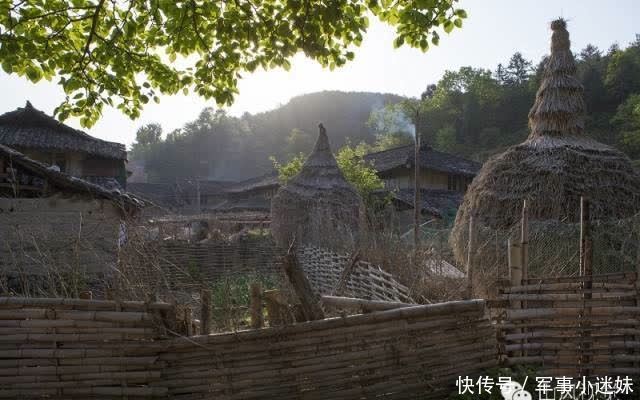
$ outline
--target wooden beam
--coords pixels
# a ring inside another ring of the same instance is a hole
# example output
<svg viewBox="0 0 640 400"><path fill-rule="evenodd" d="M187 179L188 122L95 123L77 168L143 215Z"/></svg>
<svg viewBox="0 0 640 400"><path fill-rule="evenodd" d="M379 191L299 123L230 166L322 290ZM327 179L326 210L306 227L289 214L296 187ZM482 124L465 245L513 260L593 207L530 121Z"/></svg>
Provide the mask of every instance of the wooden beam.
<svg viewBox="0 0 640 400"><path fill-rule="evenodd" d="M301 309L306 320L311 321L324 319L324 312L320 305L320 297L316 294L306 276L299 263L292 245L283 259L283 267L286 275L301 303Z"/></svg>
<svg viewBox="0 0 640 400"><path fill-rule="evenodd" d="M418 304L372 300L368 300L355 298L332 296L321 296L322 304L328 307L342 309L356 309L365 312L381 311L407 307L412 307Z"/></svg>

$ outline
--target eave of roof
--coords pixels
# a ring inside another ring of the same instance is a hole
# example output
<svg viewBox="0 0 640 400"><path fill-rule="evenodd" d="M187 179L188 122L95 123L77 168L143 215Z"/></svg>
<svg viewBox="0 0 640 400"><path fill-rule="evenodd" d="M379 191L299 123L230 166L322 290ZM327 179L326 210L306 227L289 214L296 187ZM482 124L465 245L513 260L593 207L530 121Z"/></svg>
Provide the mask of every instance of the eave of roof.
<svg viewBox="0 0 640 400"><path fill-rule="evenodd" d="M93 137L83 131L75 129L58 121L54 118L37 109L28 102L26 106L0 115L0 144L15 148L28 148L61 151L76 151L111 159L126 160L127 156L125 145L119 143L106 141Z"/></svg>
<svg viewBox="0 0 640 400"><path fill-rule="evenodd" d="M420 164L422 168L472 177L475 176L482 166L480 163L473 161L451 154L438 151L428 146L423 146L420 151ZM365 155L364 159L372 164L375 169L381 173L402 167L413 167L415 160L415 153L413 145L407 145Z"/></svg>
<svg viewBox="0 0 640 400"><path fill-rule="evenodd" d="M12 163L17 165L34 174L39 175L45 178L55 187L80 194L86 194L95 197L109 200L124 207L137 209L149 205L149 203L129 193L118 190L108 190L101 186L94 184L82 179L68 175L62 172L57 171L42 163L32 159L17 151L0 143L0 155L9 159Z"/></svg>

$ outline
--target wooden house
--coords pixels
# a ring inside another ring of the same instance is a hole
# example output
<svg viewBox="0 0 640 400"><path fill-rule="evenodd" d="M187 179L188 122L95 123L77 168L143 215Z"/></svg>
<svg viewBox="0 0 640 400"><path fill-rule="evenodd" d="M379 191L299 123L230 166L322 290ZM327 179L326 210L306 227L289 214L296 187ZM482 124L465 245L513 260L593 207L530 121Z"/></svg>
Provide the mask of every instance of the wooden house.
<svg viewBox="0 0 640 400"><path fill-rule="evenodd" d="M271 200L280 187L277 170L233 184L225 189L226 197L226 201L216 207L215 211L256 211L270 213L271 207Z"/></svg>
<svg viewBox="0 0 640 400"><path fill-rule="evenodd" d="M73 276L75 280L89 276L94 277L114 272L118 257L118 248L126 239L126 222L135 217L146 203L135 196L116 190L109 190L99 185L71 176L8 147L0 144L0 280L8 279L10 288L11 279L27 276L54 277Z"/></svg>
<svg viewBox="0 0 640 400"><path fill-rule="evenodd" d="M442 219L452 219L463 198L465 191L481 167L481 164L464 158L436 150L429 146L423 145L420 150L419 157L420 195L421 213L426 216ZM394 207L398 214L400 225L406 225L411 222L413 217L415 181L415 148L412 144L366 155L364 159L378 171L378 176L384 181L385 189L379 192L380 197L391 194Z"/></svg>
<svg viewBox="0 0 640 400"><path fill-rule="evenodd" d="M435 150L429 146L422 146L419 153L420 171L420 189L428 189L445 190L463 193L481 168L481 164L461 157ZM365 156L365 161L369 162L378 172L379 177L384 181L386 189L413 189L415 173L415 148L412 144L369 154Z"/></svg>
<svg viewBox="0 0 640 400"><path fill-rule="evenodd" d="M93 137L86 133L66 125L32 106L28 101L26 106L4 114L0 115L0 144L13 148L31 159L50 165L55 165L60 171L79 178L108 187L117 187L126 188L126 171L125 167L127 156L126 150L123 144L101 140Z"/></svg>

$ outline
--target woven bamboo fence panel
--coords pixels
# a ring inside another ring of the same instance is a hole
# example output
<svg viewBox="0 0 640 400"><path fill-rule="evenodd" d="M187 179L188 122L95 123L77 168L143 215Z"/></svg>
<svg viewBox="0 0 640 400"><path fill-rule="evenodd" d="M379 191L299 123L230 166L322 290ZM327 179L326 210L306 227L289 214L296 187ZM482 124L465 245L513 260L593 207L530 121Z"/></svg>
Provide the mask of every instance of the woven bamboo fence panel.
<svg viewBox="0 0 640 400"><path fill-rule="evenodd" d="M358 260L355 265L346 283L344 292L340 295L371 300L382 300L409 303L414 303L410 296L408 288L400 283L389 273L377 266L362 260ZM341 254L322 248L311 246L305 246L298 249L297 253L300 262L310 282L321 295L333 295L344 270L350 266L352 258L345 254Z"/></svg>
<svg viewBox="0 0 640 400"><path fill-rule="evenodd" d="M168 391L165 385L151 385L161 381L163 363L158 361L158 355L161 349L158 339L163 339L163 319L170 315L171 305L163 303L121 302L67 299L27 298L0 298L0 398L22 399L43 398L133 398L166 397Z"/></svg>
<svg viewBox="0 0 640 400"><path fill-rule="evenodd" d="M235 333L174 339L166 352L159 359L168 366L163 371L162 381L152 385L168 387L169 396L174 399L240 399L263 398L286 399L328 399L399 398L442 399L454 390L457 376L476 374L497 364L495 332L486 313L483 299L411 307L360 315L303 323L281 328L269 328Z"/></svg>
<svg viewBox="0 0 640 400"><path fill-rule="evenodd" d="M196 281L216 282L225 277L251 274L258 275L275 275L280 274L280 264L276 257L275 249L271 241L253 242L246 243L238 242L228 243L224 242L192 243L177 241L166 241L161 244L158 250L160 263L169 281L178 286L187 286Z"/></svg>
<svg viewBox="0 0 640 400"><path fill-rule="evenodd" d="M538 365L542 371L555 376L593 376L640 375L640 311L635 273L614 273L594 276L590 279L586 277L562 277L539 279L524 279L522 286L511 286L500 290L499 300L505 308L498 313L498 335L502 356L509 365L521 364Z"/></svg>

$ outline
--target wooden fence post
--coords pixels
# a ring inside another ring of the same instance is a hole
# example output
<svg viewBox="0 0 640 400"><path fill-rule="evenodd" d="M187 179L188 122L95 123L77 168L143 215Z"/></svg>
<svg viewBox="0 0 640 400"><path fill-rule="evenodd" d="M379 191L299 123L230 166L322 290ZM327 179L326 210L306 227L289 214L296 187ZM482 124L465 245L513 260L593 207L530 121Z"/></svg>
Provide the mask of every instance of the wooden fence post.
<svg viewBox="0 0 640 400"><path fill-rule="evenodd" d="M471 299L473 296L473 256L475 249L475 238L474 219L474 215L473 211L470 213L469 220L468 244L467 251L466 274L467 285L466 290L467 298Z"/></svg>
<svg viewBox="0 0 640 400"><path fill-rule="evenodd" d="M590 209L588 199L582 196L580 200L580 269L582 281L583 306L583 310L580 323L581 329L582 342L580 346L580 372L582 376L590 376L591 368L582 366L590 364L591 357L588 354L591 348L588 342L590 337L591 316L592 282L592 241L590 227Z"/></svg>
<svg viewBox="0 0 640 400"><path fill-rule="evenodd" d="M304 272L299 264L292 245L288 251L284 258L283 267L287 276L295 291L301 303L302 313L307 321L324 319L324 312L320 305L320 297L314 291Z"/></svg>
<svg viewBox="0 0 640 400"><path fill-rule="evenodd" d="M210 333L211 323L211 289L201 289L201 335L207 335Z"/></svg>
<svg viewBox="0 0 640 400"><path fill-rule="evenodd" d="M523 200L523 205L521 221L521 239L520 243L521 251L521 257L522 279L526 281L529 277L528 271L529 263L529 254L528 250L529 234L529 211L528 207L527 200Z"/></svg>
<svg viewBox="0 0 640 400"><path fill-rule="evenodd" d="M262 309L262 287L259 282L255 282L250 285L250 309L251 327L254 329L262 328L264 324L264 321Z"/></svg>
<svg viewBox="0 0 640 400"><path fill-rule="evenodd" d="M281 292L277 289L263 291L263 295L267 312L268 321L270 327L283 325L288 322L288 305Z"/></svg>
<svg viewBox="0 0 640 400"><path fill-rule="evenodd" d="M507 243L508 249L509 279L511 287L523 285L523 276L521 263L523 259L520 244L512 242L509 238ZM522 301L518 300L509 301L510 308L515 309L522 309ZM517 333L523 333L524 331L522 328L517 330ZM524 350L520 350L520 356L525 354ZM524 346L524 340L520 342Z"/></svg>

